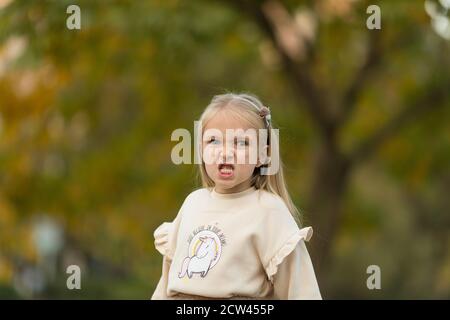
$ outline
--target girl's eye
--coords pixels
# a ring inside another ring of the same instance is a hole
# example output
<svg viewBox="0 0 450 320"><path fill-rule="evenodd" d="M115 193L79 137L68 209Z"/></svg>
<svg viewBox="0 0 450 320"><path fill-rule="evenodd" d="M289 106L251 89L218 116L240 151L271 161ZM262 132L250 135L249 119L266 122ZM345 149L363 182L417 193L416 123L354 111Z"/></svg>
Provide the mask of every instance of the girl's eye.
<svg viewBox="0 0 450 320"><path fill-rule="evenodd" d="M210 144L216 144L216 145L220 143L220 141L215 139L214 137L213 137L209 139L207 143Z"/></svg>
<svg viewBox="0 0 450 320"><path fill-rule="evenodd" d="M248 144L250 143L246 140L238 140L236 144L238 145L236 146L240 146L242 147L250 145Z"/></svg>

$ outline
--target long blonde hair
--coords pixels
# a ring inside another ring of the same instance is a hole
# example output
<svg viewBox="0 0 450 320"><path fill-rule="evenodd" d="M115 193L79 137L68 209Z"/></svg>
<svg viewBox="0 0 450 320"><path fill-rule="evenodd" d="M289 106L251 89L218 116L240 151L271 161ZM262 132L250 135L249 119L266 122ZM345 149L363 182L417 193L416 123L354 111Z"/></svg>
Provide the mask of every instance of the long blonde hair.
<svg viewBox="0 0 450 320"><path fill-rule="evenodd" d="M203 133L208 121L214 117L219 111L225 109L231 112L239 118L247 121L256 129L268 129L268 154L272 156L272 152L278 152L279 168L275 174L265 175L260 174L261 167L256 167L252 177L251 184L257 189L265 190L279 196L284 202L292 215L299 225L301 224L300 212L294 204L288 192L286 182L283 173L283 164L279 152L279 148L277 139L270 139L271 135L271 130L274 129L271 122L266 123L259 113L264 106L260 100L255 95L247 94L225 93L213 97L210 103L202 113L199 120L201 124ZM201 182L203 187L208 188L214 187L214 182L207 174L203 159L199 165L199 173ZM268 164L262 165L267 166Z"/></svg>

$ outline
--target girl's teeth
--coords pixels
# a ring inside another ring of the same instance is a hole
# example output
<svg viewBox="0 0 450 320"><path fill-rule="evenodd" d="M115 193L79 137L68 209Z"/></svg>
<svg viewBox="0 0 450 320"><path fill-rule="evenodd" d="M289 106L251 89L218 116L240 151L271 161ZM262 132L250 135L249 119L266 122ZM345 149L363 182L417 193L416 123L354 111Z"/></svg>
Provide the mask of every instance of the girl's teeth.
<svg viewBox="0 0 450 320"><path fill-rule="evenodd" d="M232 173L233 169L229 167L224 167L220 169L220 172L222 173L229 174L227 173Z"/></svg>

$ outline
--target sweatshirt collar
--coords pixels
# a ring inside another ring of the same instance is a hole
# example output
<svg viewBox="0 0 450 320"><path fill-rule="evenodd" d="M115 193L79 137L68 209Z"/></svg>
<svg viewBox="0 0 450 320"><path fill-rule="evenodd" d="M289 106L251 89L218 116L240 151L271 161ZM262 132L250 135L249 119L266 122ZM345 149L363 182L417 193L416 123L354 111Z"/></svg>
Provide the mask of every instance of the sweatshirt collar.
<svg viewBox="0 0 450 320"><path fill-rule="evenodd" d="M244 197L253 193L257 190L254 186L240 192L234 193L219 193L215 191L215 188L212 189L211 193L211 197L215 199L236 199Z"/></svg>

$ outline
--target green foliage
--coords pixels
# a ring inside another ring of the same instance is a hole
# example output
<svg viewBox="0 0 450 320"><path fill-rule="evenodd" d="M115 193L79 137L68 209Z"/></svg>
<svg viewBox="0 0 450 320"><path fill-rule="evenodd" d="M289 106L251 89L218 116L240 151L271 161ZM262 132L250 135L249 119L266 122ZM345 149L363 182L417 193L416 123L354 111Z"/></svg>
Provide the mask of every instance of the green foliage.
<svg viewBox="0 0 450 320"><path fill-rule="evenodd" d="M292 86L279 65L265 63L262 55L274 53L266 37L249 18L225 2L189 1L40 1L16 0L0 10L0 67L3 60L1 53L11 39L22 39L26 45L23 53L7 64L0 80L0 297L19 298L11 285L21 262L34 266L40 262L31 236L34 218L39 215L52 216L64 228L68 247L75 247L87 257L90 272L80 293L66 290L63 264L58 265L57 276L41 296L45 298L149 298L160 273L161 259L153 244L153 231L161 222L173 220L185 196L197 186L194 166L176 166L170 161L171 131L182 126L193 132L193 123L214 94L226 91L250 91L260 96L273 110L275 122L281 126L282 151L294 200L302 206L310 188L319 138ZM351 188L346 196L342 229L335 244L335 271L323 296L372 297L365 287L365 269L371 257L386 266L386 280L392 284L375 297L449 297L448 252L438 251L431 244L437 220L443 219L448 232L449 222L440 215L450 210L450 204L443 201L436 210L428 199L422 212L430 212L430 226L409 225L414 216L404 193L416 199L447 198L441 191L448 187L450 151L449 100L447 96L445 108L420 117L387 142L369 165L357 172ZM349 151L415 98L449 76L449 45L432 32L421 2L393 1L383 3L383 40L388 51L359 98L356 110L349 123L340 133L340 146ZM364 2L351 8L349 15L331 16L307 0L301 8L314 8L320 17L316 57L312 65L315 82L331 86L330 100L338 100L360 64L369 32L365 27L366 16ZM82 29L71 31L65 27L68 4L79 4L82 14ZM387 199L373 188L367 191L362 185L370 184L373 177L381 177L377 188L401 190L398 195ZM438 270L439 278L428 286L424 274ZM415 246L418 232L425 237L423 245L403 251L404 245ZM388 262L401 256L403 275ZM404 213L390 228L386 225L399 209ZM355 273L360 271L360 283L349 286ZM420 278L409 287L405 275ZM298 2L289 1L288 8L295 11ZM97 263L103 263L108 271L104 273ZM407 253L417 260L409 261Z"/></svg>

